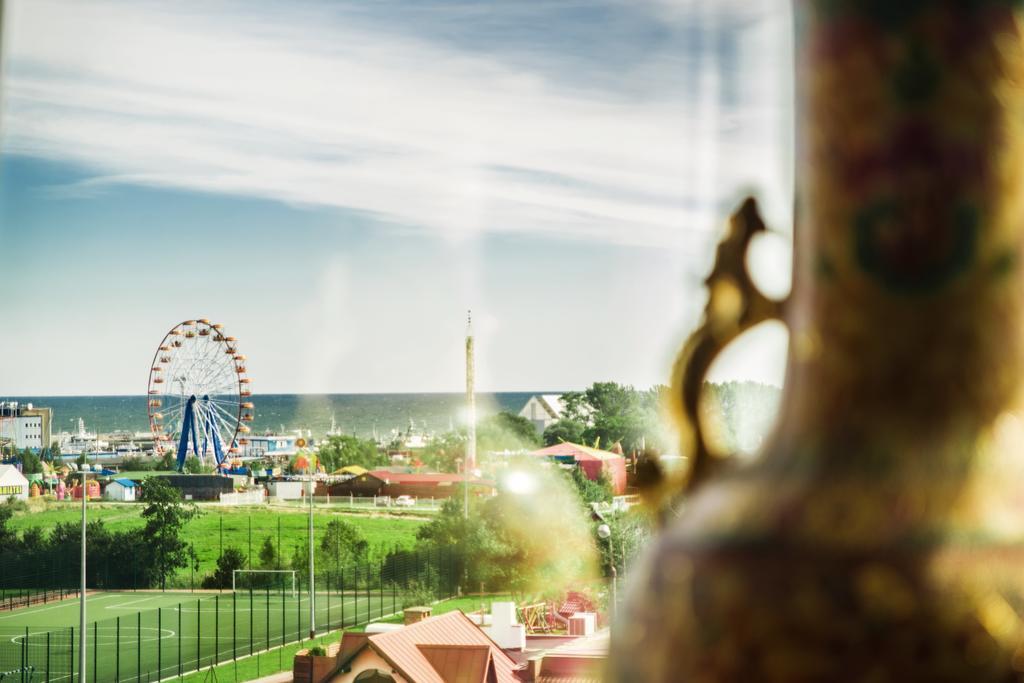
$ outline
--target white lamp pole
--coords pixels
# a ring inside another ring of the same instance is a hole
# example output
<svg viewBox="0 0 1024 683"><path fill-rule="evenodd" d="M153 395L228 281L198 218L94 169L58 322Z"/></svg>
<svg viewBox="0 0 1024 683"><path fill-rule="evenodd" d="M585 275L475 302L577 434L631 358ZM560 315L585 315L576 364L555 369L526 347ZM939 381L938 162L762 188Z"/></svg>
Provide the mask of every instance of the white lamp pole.
<svg viewBox="0 0 1024 683"><path fill-rule="evenodd" d="M86 507L88 494L87 489L87 473L83 468L81 472L82 478L81 492L82 496L81 519L81 546L80 569L80 617L79 640L79 676L80 683L86 683L86 668L87 664L86 649L86 628L87 616L86 593L86 525L87 518Z"/></svg>
<svg viewBox="0 0 1024 683"><path fill-rule="evenodd" d="M308 534L309 538L309 579L310 601L310 639L314 638L316 634L315 617L315 595L314 562L314 541L313 496L312 454L307 457L307 471L309 487L308 493L309 501L309 508L308 522L309 530Z"/></svg>

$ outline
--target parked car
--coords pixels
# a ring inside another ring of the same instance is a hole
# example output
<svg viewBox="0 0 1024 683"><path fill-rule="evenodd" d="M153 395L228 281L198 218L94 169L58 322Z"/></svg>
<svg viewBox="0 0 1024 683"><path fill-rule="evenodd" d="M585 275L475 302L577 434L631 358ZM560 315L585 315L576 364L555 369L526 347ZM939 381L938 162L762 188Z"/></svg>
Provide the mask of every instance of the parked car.
<svg viewBox="0 0 1024 683"><path fill-rule="evenodd" d="M412 507L416 504L414 498L408 495L401 495L395 498L393 505L401 507Z"/></svg>

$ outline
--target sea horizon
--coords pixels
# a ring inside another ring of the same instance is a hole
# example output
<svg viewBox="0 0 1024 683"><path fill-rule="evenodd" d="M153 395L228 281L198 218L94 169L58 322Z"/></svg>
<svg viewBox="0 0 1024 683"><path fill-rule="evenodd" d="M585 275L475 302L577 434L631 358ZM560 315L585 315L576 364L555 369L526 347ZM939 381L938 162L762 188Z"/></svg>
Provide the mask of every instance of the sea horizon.
<svg viewBox="0 0 1024 683"><path fill-rule="evenodd" d="M404 431L412 423L418 430L440 433L465 423L465 392L376 392L372 393L298 393L260 394L252 397L255 418L251 425L254 434L287 432L298 429L309 430L313 438L322 437L334 426L339 432L367 437L375 433L385 436L395 430ZM0 397L1 401L14 401L53 409L52 433L76 431L78 418L82 419L88 431L107 434L117 431L148 431L147 396L143 394L45 395ZM476 392L477 419L503 411L518 413L532 395L564 392L546 390L513 392Z"/></svg>

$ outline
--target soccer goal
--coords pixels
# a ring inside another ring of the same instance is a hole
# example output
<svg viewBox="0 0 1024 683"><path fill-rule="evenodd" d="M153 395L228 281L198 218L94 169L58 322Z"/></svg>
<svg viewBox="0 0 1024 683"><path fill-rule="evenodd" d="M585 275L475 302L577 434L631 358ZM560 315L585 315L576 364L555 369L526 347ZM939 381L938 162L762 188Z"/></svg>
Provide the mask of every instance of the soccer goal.
<svg viewBox="0 0 1024 683"><path fill-rule="evenodd" d="M237 569L232 572L232 591L261 590L267 589L284 592L294 597L298 597L296 570L267 570Z"/></svg>

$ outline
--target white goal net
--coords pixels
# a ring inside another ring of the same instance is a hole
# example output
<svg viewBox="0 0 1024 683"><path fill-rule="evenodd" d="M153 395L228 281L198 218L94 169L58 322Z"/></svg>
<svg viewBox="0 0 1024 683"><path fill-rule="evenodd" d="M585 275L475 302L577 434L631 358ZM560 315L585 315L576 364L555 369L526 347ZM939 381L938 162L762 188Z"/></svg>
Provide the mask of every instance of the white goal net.
<svg viewBox="0 0 1024 683"><path fill-rule="evenodd" d="M266 590L288 594L294 597L298 596L296 570L263 570L237 569L232 572L232 591Z"/></svg>

